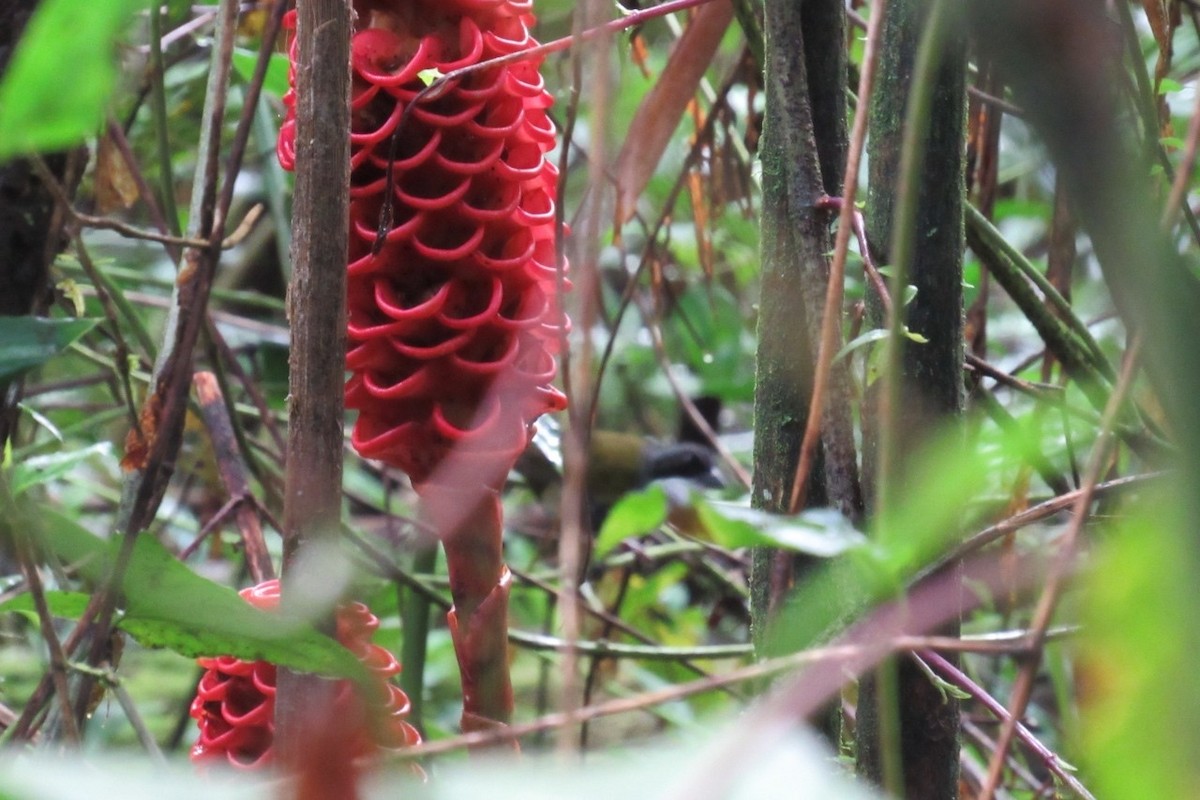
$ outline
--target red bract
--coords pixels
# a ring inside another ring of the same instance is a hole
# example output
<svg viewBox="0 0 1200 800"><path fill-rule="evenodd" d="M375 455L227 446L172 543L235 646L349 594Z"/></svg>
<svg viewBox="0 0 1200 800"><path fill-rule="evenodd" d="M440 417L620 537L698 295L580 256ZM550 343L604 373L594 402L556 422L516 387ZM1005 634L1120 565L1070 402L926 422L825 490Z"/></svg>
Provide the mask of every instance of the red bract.
<svg viewBox="0 0 1200 800"><path fill-rule="evenodd" d="M257 768L272 762L273 752L276 666L267 662L248 662L226 656L198 659L205 669L190 711L200 727L200 738L191 750L191 758L198 762L225 762L237 768ZM356 718L350 728L360 732L361 739L352 750L367 757L381 748L392 750L420 743L419 733L404 720L410 708L407 696L389 681L402 669L395 658L385 649L370 642L380 622L361 602L340 606L337 612L337 635L340 642L357 656L378 681L378 722L370 724L356 694L348 683L344 684L336 703L338 712ZM241 595L258 608L268 610L278 607L280 593L278 580L271 580L242 591Z"/></svg>
<svg viewBox="0 0 1200 800"><path fill-rule="evenodd" d="M558 338L566 322L558 304L554 223L557 170L545 157L554 144L555 130L546 113L552 101L539 76L540 59L528 59L468 75L404 112L434 76L532 47L530 1L497 0L355 0L356 29L351 46L353 72L348 297L349 336L347 406L360 412L351 438L358 453L402 468L416 484L478 482L492 485L501 480L528 441L530 424L543 412L562 409L566 399L552 387ZM278 147L283 166L293 168L295 152L295 96L290 91Z"/></svg>

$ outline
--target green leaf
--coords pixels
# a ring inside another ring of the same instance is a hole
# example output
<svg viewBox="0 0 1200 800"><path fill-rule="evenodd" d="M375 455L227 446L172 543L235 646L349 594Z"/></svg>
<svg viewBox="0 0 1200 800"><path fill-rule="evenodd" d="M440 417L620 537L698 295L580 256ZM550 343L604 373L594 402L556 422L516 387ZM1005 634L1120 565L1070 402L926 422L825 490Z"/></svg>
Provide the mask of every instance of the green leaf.
<svg viewBox="0 0 1200 800"><path fill-rule="evenodd" d="M99 319L47 319L23 316L19 317L0 317L0 380L13 377L29 369L41 365L95 326ZM0 142L4 134L0 131Z"/></svg>
<svg viewBox="0 0 1200 800"><path fill-rule="evenodd" d="M1158 89L1158 94L1163 94L1176 93L1181 91L1183 87L1178 81L1164 76L1159 82Z"/></svg>
<svg viewBox="0 0 1200 800"><path fill-rule="evenodd" d="M431 85L437 80L443 77L443 73L439 70L435 68L429 68L418 72L418 77L425 85L427 87Z"/></svg>
<svg viewBox="0 0 1200 800"><path fill-rule="evenodd" d="M87 593L51 590L44 593L45 599L51 616L66 619L77 619L81 616L89 601L90 597ZM32 595L27 592L16 596L0 605L0 613L11 612L30 614L36 614L36 608L34 604Z"/></svg>
<svg viewBox="0 0 1200 800"><path fill-rule="evenodd" d="M844 557L831 560L797 588L768 634L763 652L774 654L794 652L831 633L854 612L891 598L916 575L933 564L955 541L969 520L968 507L997 472L1017 465L1037 448L1036 428L1013 427L989 440L981 430L972 439L954 426L929 437L929 443L905 459L904 489L894 506L875 519L868 546L848 548Z"/></svg>
<svg viewBox="0 0 1200 800"><path fill-rule="evenodd" d="M615 504L604 521L595 543L595 556L600 558L626 539L646 534L654 530L664 523L667 517L668 507L666 494L662 487L653 485L644 490L626 494Z"/></svg>
<svg viewBox="0 0 1200 800"><path fill-rule="evenodd" d="M108 442L101 442L89 447L73 451L29 458L20 463L14 465L11 477L11 491L14 496L18 496L34 485L60 477L71 471L84 461L94 456L110 457L112 452L112 445Z"/></svg>
<svg viewBox="0 0 1200 800"><path fill-rule="evenodd" d="M886 339L890 332L885 328L879 328L867 331L861 334L848 343L835 355L834 362L835 363L848 356L856 350L874 342Z"/></svg>
<svg viewBox="0 0 1200 800"><path fill-rule="evenodd" d="M263 89L268 93L277 97L281 97L288 91L288 56L283 53L274 53L270 58L266 74L264 78ZM238 74L243 80L248 81L252 79L258 60L258 52L243 48L236 48L233 54L233 65Z"/></svg>
<svg viewBox="0 0 1200 800"><path fill-rule="evenodd" d="M784 516L725 502L696 501L695 508L706 532L716 544L730 549L759 546L778 547L818 557L832 557L865 543L867 539L842 515L833 509L812 509L795 516Z"/></svg>
<svg viewBox="0 0 1200 800"><path fill-rule="evenodd" d="M112 44L128 23L133 12L145 6L141 0L44 0L38 7L17 46L0 87L0 160L22 152L55 150L74 145L93 132L101 120L117 74Z"/></svg>
<svg viewBox="0 0 1200 800"><path fill-rule="evenodd" d="M280 611L267 612L255 609L233 591L198 576L170 554L151 535L139 534L121 585L125 613L119 625L148 647L166 647L187 657L229 655L245 660L263 660L301 671L364 680L365 670L359 661L339 643L315 630L310 623ZM48 508L37 511L44 525L44 541L61 559L78 564L83 576L97 585L106 580L117 558L120 541L102 541L68 517Z"/></svg>
<svg viewBox="0 0 1200 800"><path fill-rule="evenodd" d="M1122 521L1102 543L1098 561L1086 574L1085 625L1077 667L1089 691L1083 693L1081 735L1086 746L1084 766L1093 777L1097 796L1119 800L1195 796L1200 782L1200 729L1194 716L1200 705L1200 681L1195 680L1197 647L1200 642L1200 618L1194 613L1196 577L1194 546L1194 520L1184 518L1184 487L1172 486L1170 491L1149 492L1131 508L1122 509Z"/></svg>

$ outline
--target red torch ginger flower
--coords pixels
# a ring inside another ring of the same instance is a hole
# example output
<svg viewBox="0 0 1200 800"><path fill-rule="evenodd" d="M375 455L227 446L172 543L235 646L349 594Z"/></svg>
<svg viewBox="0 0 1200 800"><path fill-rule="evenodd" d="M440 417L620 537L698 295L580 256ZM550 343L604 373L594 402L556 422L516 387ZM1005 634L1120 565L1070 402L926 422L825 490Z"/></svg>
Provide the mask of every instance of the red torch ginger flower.
<svg viewBox="0 0 1200 800"><path fill-rule="evenodd" d="M530 425L543 412L563 409L566 399L552 386L558 337L566 322L558 304L554 223L557 170L546 158L556 134L546 112L552 101L538 72L540 57L469 74L404 112L433 76L533 47L529 0L355 0L356 27L352 42L350 237L348 260L348 407L360 411L351 440L360 454L403 468L416 484L463 482L452 473L469 472L471 480L491 485L502 479L528 441ZM278 147L281 163L291 170L295 154L295 92L289 92Z"/></svg>
<svg viewBox="0 0 1200 800"><path fill-rule="evenodd" d="M273 754L276 666L267 662L248 662L227 656L197 660L205 670L190 710L200 729L200 738L190 751L192 760L201 763L224 761L237 768L256 768L271 763ZM352 749L364 757L384 749L399 749L420 743L420 734L404 720L409 710L409 698L389 680L400 672L401 666L387 650L370 642L380 622L362 603L349 603L337 609L337 637L369 670L378 683L381 724L369 725L356 693L348 683L344 684L336 704L340 712L359 718L351 728L360 731L362 740ZM266 610L277 609L280 596L279 581L271 580L242 591L241 595L256 607Z"/></svg>

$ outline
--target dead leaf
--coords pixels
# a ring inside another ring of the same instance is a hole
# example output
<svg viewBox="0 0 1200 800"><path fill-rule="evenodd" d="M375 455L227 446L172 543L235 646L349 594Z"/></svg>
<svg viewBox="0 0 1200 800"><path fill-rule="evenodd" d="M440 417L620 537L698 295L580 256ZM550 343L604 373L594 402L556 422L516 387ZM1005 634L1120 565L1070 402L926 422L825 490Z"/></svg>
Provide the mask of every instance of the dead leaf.
<svg viewBox="0 0 1200 800"><path fill-rule="evenodd" d="M147 399L139 415L139 424L128 432L125 444L125 453L120 462L121 468L125 471L143 470L146 466L147 461L156 436L161 415L162 400L158 392L153 392Z"/></svg>
<svg viewBox="0 0 1200 800"><path fill-rule="evenodd" d="M637 201L655 170L666 148L733 18L733 8L730 0L717 0L699 8L675 45L667 63L654 87L644 98L629 129L616 166L618 190L616 218L619 224L626 222L634 213Z"/></svg>
<svg viewBox="0 0 1200 800"><path fill-rule="evenodd" d="M137 184L122 154L109 135L105 134L99 141L95 177L97 207L101 214L108 214L119 209L128 209L139 199L139 193Z"/></svg>

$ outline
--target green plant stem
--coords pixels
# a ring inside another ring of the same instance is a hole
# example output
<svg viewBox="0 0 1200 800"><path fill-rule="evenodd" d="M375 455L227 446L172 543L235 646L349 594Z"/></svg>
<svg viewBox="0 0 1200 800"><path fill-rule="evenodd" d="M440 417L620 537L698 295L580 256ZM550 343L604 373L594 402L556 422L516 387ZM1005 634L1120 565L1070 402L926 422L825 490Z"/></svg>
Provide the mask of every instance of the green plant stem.
<svg viewBox="0 0 1200 800"><path fill-rule="evenodd" d="M740 660L754 657L753 645L746 644L683 646L665 646L622 644L604 640L579 640L569 643L562 638L514 630L509 632L509 640L516 645L537 652L563 652L570 646L577 647L579 653L590 657L608 659L633 659L658 662L680 662L689 660L736 659Z"/></svg>
<svg viewBox="0 0 1200 800"><path fill-rule="evenodd" d="M736 17L742 29L751 53L760 67L765 63L762 9L762 3L754 0L732 0Z"/></svg>
<svg viewBox="0 0 1200 800"><path fill-rule="evenodd" d="M765 5L766 105L761 145L763 208L761 227L762 279L756 358L755 412L756 426L752 504L757 508L783 513L788 512L814 385L814 372L829 277L831 210L819 201L832 192L839 192L845 153L844 73L841 34L844 11L840 3L797 4L786 0L771 0ZM861 515L862 499L852 427L849 376L842 363L831 372L823 408L821 446L814 458L804 493L808 505L833 505L853 519ZM766 623L783 602L804 565L790 553L763 548L755 552L751 580L752 625L757 643L765 646ZM809 73L817 73L836 86L815 86Z"/></svg>
<svg viewBox="0 0 1200 800"><path fill-rule="evenodd" d="M274 313L283 313L286 309L285 304L282 300L252 291L214 288L211 294L212 298L233 304L251 307ZM138 270L106 264L100 272L106 282L106 286L115 294L118 287L112 282L113 278L149 286L170 289L174 284L173 280L155 277ZM70 274L86 274L82 267L61 259L56 264L56 268ZM135 313L132 304L128 304L128 312L121 308L123 316ZM140 334L138 334L139 343L142 343Z"/></svg>
<svg viewBox="0 0 1200 800"><path fill-rule="evenodd" d="M151 0L149 17L150 23L150 34L149 38L151 61L153 72L150 83L150 96L152 113L154 117L163 211L170 234L180 236L180 222L174 195L174 182L165 94L165 65L162 48L161 3L157 0Z"/></svg>
<svg viewBox="0 0 1200 800"><path fill-rule="evenodd" d="M1035 266L1016 249L978 209L969 205L966 210L966 226L968 241L985 265L1033 325L1048 347L1075 379L1079 381L1098 410L1103 409L1107 394L1101 387L1115 380L1115 372L1083 322L1078 319L1070 305ZM1057 314L1031 290L1030 281L1040 290Z"/></svg>
<svg viewBox="0 0 1200 800"><path fill-rule="evenodd" d="M288 177L274 154L274 144L278 135L277 124L265 98L260 98L254 111L253 132L257 145L263 154L262 174L281 272L285 280L290 280L291 266L290 250L291 246L290 209L288 202Z"/></svg>
<svg viewBox="0 0 1200 800"><path fill-rule="evenodd" d="M916 247L920 179L931 112L942 2L935 0L917 53L912 89L908 99L904 134L899 165L899 186L889 251L891 268L889 294L895 300L887 317L888 337L883 368L876 516L883 519L898 502L901 468L900 433L903 379L904 309L898 299L904 296L909 269ZM899 681L895 659L886 659L874 671L882 785L893 798L906 798L901 727Z"/></svg>
<svg viewBox="0 0 1200 800"><path fill-rule="evenodd" d="M905 117L905 125L899 165L899 176L888 262L891 266L889 293L892 298L903 298L917 245L918 231L917 224L922 171L936 82L934 78L946 25L944 0L931 0L925 32L918 48ZM878 485L877 516L884 518L897 501L901 468L900 435L901 427L904 321L902 304L896 301L887 320L888 344L882 376L883 386Z"/></svg>
<svg viewBox="0 0 1200 800"><path fill-rule="evenodd" d="M105 303L105 298L109 299L131 330L147 358L152 362L157 359L158 349L143 322L121 288L111 281L105 271L92 263L82 236L76 236L76 250L83 273L95 283L98 297ZM114 327L117 320L113 320Z"/></svg>
<svg viewBox="0 0 1200 800"><path fill-rule="evenodd" d="M1162 169L1167 181L1174 181L1174 168L1165 147L1160 140L1159 116L1156 101L1155 87L1150 78L1140 46L1138 30L1128 5L1118 3L1115 7L1119 18L1124 42L1128 53L1128 60L1132 67L1137 85L1133 101L1135 111L1141 118L1144 130L1147 163L1156 162ZM1182 203L1181 209L1195 243L1200 244L1200 223L1188 203Z"/></svg>
<svg viewBox="0 0 1200 800"><path fill-rule="evenodd" d="M407 586L398 586L403 635L401 661L403 667L400 683L411 704L409 722L423 732L425 671L431 607L431 602L427 595ZM421 546L413 555L411 567L414 573L423 574L432 572L437 560L437 550L435 546Z"/></svg>
<svg viewBox="0 0 1200 800"><path fill-rule="evenodd" d="M872 116L868 226L878 260L891 266L889 292L892 302L887 317L888 336L877 409L877 451L874 519L876 536L882 536L905 491L909 455L938 427L955 424L963 404L962 279L964 176L963 150L966 56L962 37L957 34L951 5L941 0L892 0L885 13L880 83L871 99ZM947 798L958 790L958 702L946 702L912 663L886 659L860 688L858 772L880 782L893 797ZM908 329L927 336L925 344L911 344L904 335ZM911 303L900 302L910 282L918 289ZM946 633L958 633L957 619L947 620ZM907 609L907 599L901 596L898 607Z"/></svg>

